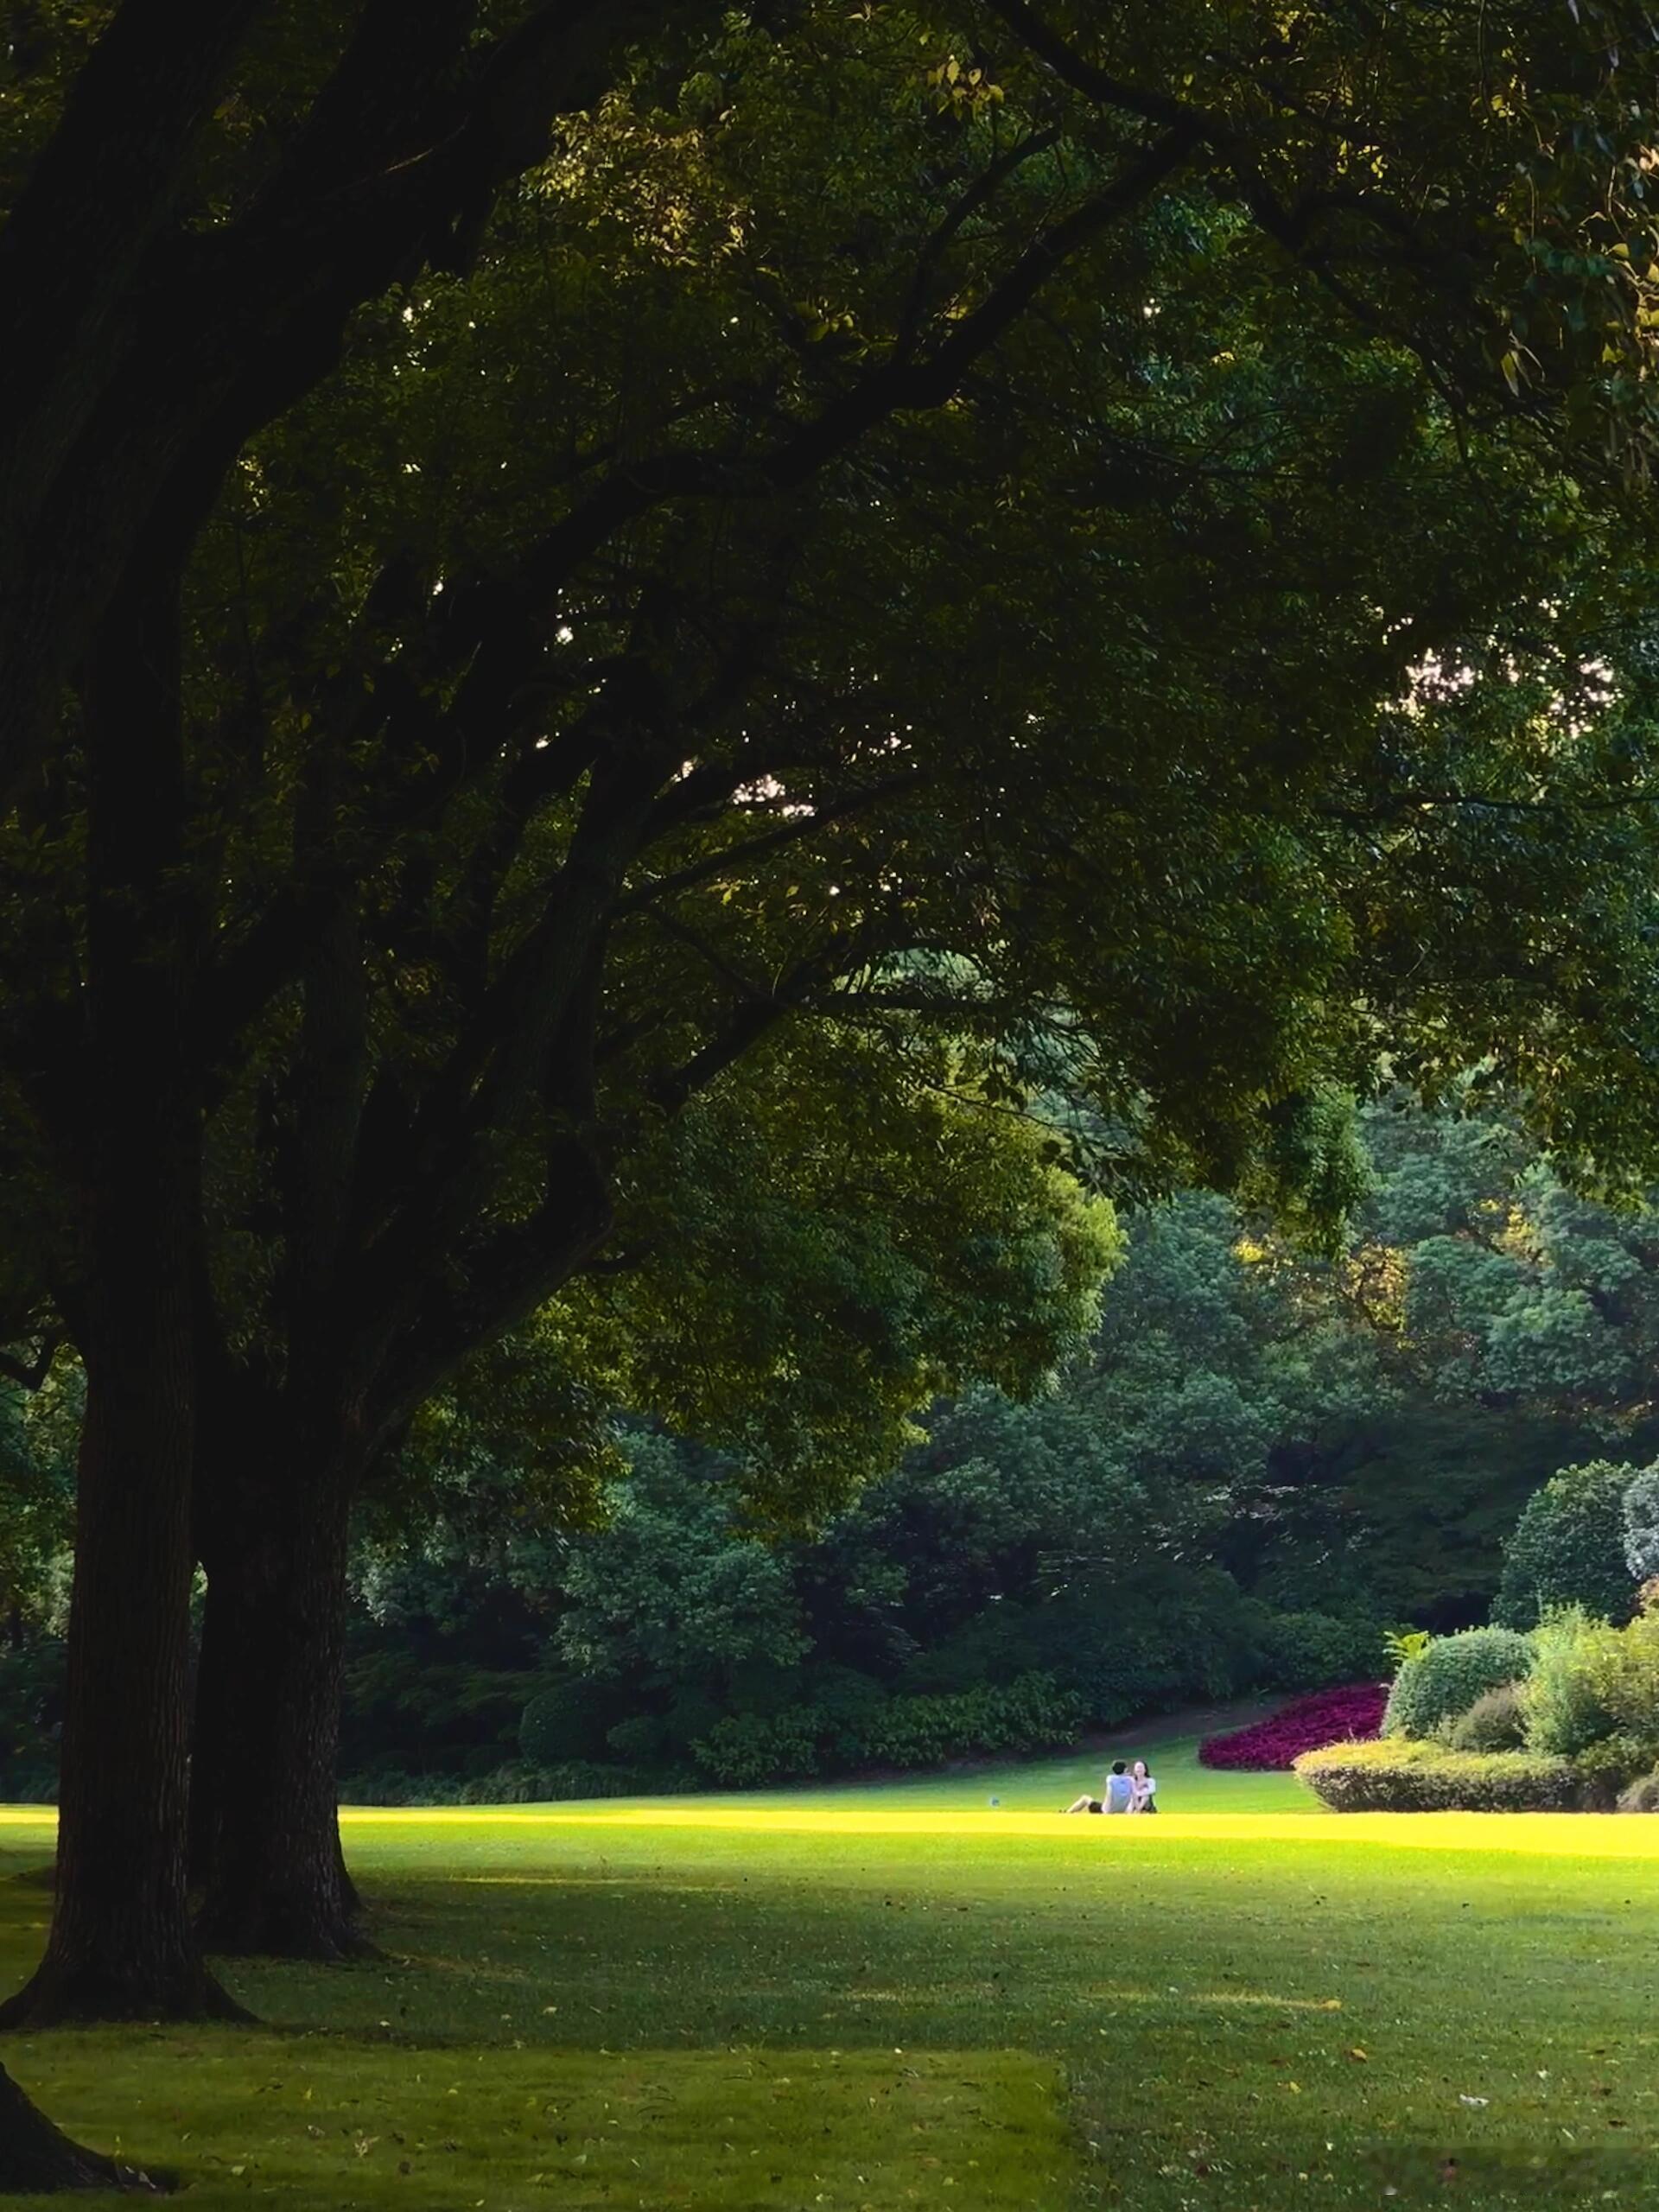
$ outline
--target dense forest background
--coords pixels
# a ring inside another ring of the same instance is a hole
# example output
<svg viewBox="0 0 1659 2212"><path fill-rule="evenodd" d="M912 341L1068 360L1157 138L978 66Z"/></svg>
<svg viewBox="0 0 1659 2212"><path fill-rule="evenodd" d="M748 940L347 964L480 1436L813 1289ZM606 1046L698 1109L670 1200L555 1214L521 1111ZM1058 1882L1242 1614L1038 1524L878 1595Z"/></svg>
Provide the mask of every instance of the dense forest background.
<svg viewBox="0 0 1659 2212"><path fill-rule="evenodd" d="M407 1443L397 1479L365 1508L357 1545L342 1770L349 1795L395 1797L511 1786L519 1767L543 1789L778 1778L869 1763L915 1764L999 1735L1011 1740L1259 1689L1298 1689L1377 1672L1388 1626L1458 1627L1486 1618L1502 1575L1502 1548L1529 1498L1558 1470L1598 1459L1645 1459L1659 1443L1651 1382L1659 1350L1659 1211L1603 1206L1573 1194L1502 1113L1378 1104L1358 1120L1369 1186L1338 1250L1325 1252L1205 1192L1131 1215L1091 1340L1044 1393L1022 1404L989 1385L934 1405L912 1448L820 1528L781 1529L750 1504L731 1458L642 1414L605 1414L582 1465L536 1463L536 1395L557 1386L524 1352L444 1402ZM3 1401L7 1648L0 1669L6 1796L52 1792L79 1372L66 1363L39 1391Z"/></svg>

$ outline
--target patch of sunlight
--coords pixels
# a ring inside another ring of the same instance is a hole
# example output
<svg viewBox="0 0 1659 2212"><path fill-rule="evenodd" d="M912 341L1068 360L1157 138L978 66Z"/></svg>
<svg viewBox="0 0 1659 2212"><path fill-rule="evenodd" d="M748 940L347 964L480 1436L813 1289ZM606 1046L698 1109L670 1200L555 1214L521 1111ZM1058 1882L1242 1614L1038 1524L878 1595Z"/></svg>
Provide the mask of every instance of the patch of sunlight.
<svg viewBox="0 0 1659 2212"><path fill-rule="evenodd" d="M1076 1994L1091 2003L1109 2004L1115 2012L1132 2006L1160 2007L1171 2002L1201 2006L1254 2006L1274 2011L1294 2011L1328 2014L1344 2010L1341 1999L1287 1997L1268 1992L1185 1992L1176 1987L1160 1988L1136 1987L1108 1983L1080 1987Z"/></svg>
<svg viewBox="0 0 1659 2212"><path fill-rule="evenodd" d="M1414 1814L1162 1814L1155 1820L1086 1819L1047 1814L974 1808L894 1808L698 1806L681 1802L654 1805L565 1804L480 1808L347 1808L341 1816L348 1833L416 1826L436 1829L455 1825L505 1835L531 1826L582 1831L617 1828L970 1839L982 1844L1001 1836L1038 1838L1096 1852L1157 1851L1171 1843L1360 1844L1444 1851L1522 1853L1576 1858L1641 1859L1659 1858L1659 1819L1629 1815L1472 1813Z"/></svg>
<svg viewBox="0 0 1659 2212"><path fill-rule="evenodd" d="M465 1886L543 1889L556 1887L563 1891L582 1888L631 1890L639 1887L637 1874L613 1876L558 1872L543 1875L505 1874L499 1873L451 1875L448 1878ZM709 1881L669 1881L653 1877L651 1885L653 1894L686 1893L699 1896L737 1894L737 1885Z"/></svg>
<svg viewBox="0 0 1659 2212"><path fill-rule="evenodd" d="M1251 2005L1276 2010L1297 2010L1316 2012L1328 2012L1342 2010L1342 1999L1296 1998L1263 1991L1194 1993L1191 2001L1200 2004L1220 2005Z"/></svg>

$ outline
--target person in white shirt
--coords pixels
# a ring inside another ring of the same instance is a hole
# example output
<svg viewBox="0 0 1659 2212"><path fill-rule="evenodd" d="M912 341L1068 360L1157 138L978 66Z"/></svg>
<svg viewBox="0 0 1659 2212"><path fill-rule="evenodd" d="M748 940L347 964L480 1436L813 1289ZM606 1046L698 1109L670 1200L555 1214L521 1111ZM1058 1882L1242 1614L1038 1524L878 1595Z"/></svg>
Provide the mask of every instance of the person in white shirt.
<svg viewBox="0 0 1659 2212"><path fill-rule="evenodd" d="M1131 1795L1128 1810L1132 1813L1155 1813L1157 1783L1143 1760L1136 1760L1130 1775Z"/></svg>
<svg viewBox="0 0 1659 2212"><path fill-rule="evenodd" d="M1134 1785L1125 1763L1120 1760L1115 1763L1103 1786L1103 1796L1098 1800L1085 1794L1063 1810L1068 1813L1119 1814L1135 1810Z"/></svg>

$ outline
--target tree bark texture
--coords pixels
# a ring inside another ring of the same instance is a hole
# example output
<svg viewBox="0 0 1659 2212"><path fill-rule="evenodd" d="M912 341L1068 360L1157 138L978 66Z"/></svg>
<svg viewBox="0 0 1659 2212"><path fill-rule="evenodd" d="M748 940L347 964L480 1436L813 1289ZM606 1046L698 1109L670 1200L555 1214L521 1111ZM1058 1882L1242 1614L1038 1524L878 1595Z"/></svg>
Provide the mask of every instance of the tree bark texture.
<svg viewBox="0 0 1659 2212"><path fill-rule="evenodd" d="M346 1605L350 1488L346 1482L308 1472L304 1461L245 1439L242 1451L258 1465L223 1487L215 1513L216 1535L205 1547L207 1586L198 1680L192 1819L194 1874L201 1893L200 1930L208 1948L334 1961L368 1948L355 1926L356 1895L346 1870L338 1831L336 1780Z"/></svg>
<svg viewBox="0 0 1659 2212"><path fill-rule="evenodd" d="M190 925L179 893L178 575L163 565L126 595L112 616L87 692L89 858L86 1078L73 1147L83 1175L86 1405L79 1452L75 1560L69 1625L55 1906L45 1955L34 1980L0 2012L3 2026L64 2018L190 2017L235 2011L207 1971L187 1911L185 1874L194 1379L194 1256L200 1213L200 1120L183 1037Z"/></svg>
<svg viewBox="0 0 1659 2212"><path fill-rule="evenodd" d="M36 2107L3 2069L0 2069L0 2195L47 2194L75 2190L156 2191L158 2183L143 2173L82 2147L66 2136Z"/></svg>

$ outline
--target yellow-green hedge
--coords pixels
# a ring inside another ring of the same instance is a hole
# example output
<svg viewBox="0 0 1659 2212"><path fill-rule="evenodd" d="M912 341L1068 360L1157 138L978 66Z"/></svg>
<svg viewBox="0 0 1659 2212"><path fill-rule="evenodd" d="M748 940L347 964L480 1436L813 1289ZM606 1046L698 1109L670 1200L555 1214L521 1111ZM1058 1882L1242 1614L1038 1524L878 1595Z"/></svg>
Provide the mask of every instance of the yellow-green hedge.
<svg viewBox="0 0 1659 2212"><path fill-rule="evenodd" d="M1386 1738L1379 1741L1340 1743L1303 1754L1294 1766L1325 1804L1338 1811L1506 1811L1580 1809L1585 1800L1580 1778L1570 1761L1526 1751L1458 1752L1434 1743Z"/></svg>

